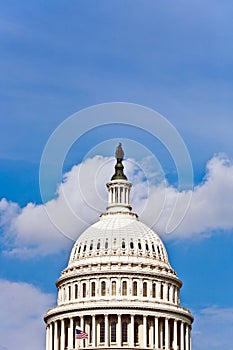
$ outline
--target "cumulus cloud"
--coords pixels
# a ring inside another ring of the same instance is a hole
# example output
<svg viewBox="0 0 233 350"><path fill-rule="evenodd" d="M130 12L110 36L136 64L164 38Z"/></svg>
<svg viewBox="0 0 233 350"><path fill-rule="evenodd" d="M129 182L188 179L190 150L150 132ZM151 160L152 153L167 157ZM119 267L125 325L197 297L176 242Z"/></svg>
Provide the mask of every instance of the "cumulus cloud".
<svg viewBox="0 0 233 350"><path fill-rule="evenodd" d="M181 207L176 207L176 214L183 210L183 219L179 226L169 236L175 238L204 237L212 235L215 230L228 230L233 228L233 162L228 159L225 155L216 155L206 164L206 174L201 184L195 186L193 191L182 192L178 192L176 188L172 186L166 186L164 191L161 185L153 186L150 191L149 199L150 203L155 203L154 207L150 204L142 214L141 219L158 231L163 237L168 237L166 226L176 204L177 198L181 199L179 203ZM191 201L187 211L182 206L182 201L186 202L185 197L191 195ZM161 204L160 211L160 217L152 214L158 212L159 203ZM157 221L152 221L157 218Z"/></svg>
<svg viewBox="0 0 233 350"><path fill-rule="evenodd" d="M183 236L204 235L211 235L211 232L218 230L228 230L233 228L233 162L223 155L219 155L212 158L207 164L206 171L206 175L202 183L194 188L191 204L189 209L177 231L177 233Z"/></svg>
<svg viewBox="0 0 233 350"><path fill-rule="evenodd" d="M107 191L105 186L113 172L115 160L111 158L97 156L90 159L86 159L83 163L75 166L69 172L64 175L63 183L59 185L56 198L40 205L30 203L22 209L15 203L7 202L4 198L0 202L0 222L3 233L2 242L5 248L5 253L15 256L28 257L35 255L45 255L55 253L62 249L67 249L86 227L97 221L100 213L105 211L107 204ZM195 187L193 191L180 192L174 187L170 185L155 172L148 171L148 160L138 164L132 159L125 162L126 173L129 179L133 184L132 193L132 201L133 211L137 212L142 220L163 236L179 239L190 237L205 237L212 234L216 230L227 230L233 228L233 164L226 156L216 155L208 162L206 168L206 175L202 183ZM183 221L170 235L166 235L168 223L175 209L175 215L183 216ZM186 213L186 205L192 194L192 199L188 210ZM179 199L179 206L175 205Z"/></svg>
<svg viewBox="0 0 233 350"><path fill-rule="evenodd" d="M215 306L214 307L206 308L199 311L195 316L195 320L192 333L193 345L193 350L220 350L228 350L232 348L232 340L233 318L233 308L222 308Z"/></svg>
<svg viewBox="0 0 233 350"><path fill-rule="evenodd" d="M43 320L43 316L49 307L55 303L55 299L53 295L43 293L32 285L25 283L12 282L5 280L0 280L0 288L1 292L0 305L1 314L0 312L0 349L9 350L20 349L29 350L33 348L33 350L40 350L45 348L45 325Z"/></svg>

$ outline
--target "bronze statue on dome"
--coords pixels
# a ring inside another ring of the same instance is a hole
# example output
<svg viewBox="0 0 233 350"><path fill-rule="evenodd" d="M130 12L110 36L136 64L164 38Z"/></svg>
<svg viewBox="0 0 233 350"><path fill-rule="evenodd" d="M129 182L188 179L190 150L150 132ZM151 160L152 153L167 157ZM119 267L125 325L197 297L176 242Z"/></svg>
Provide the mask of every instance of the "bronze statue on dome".
<svg viewBox="0 0 233 350"><path fill-rule="evenodd" d="M123 160L124 156L124 152L121 145L122 145L120 142L116 149L115 156L117 160Z"/></svg>
<svg viewBox="0 0 233 350"><path fill-rule="evenodd" d="M124 156L124 152L122 148L121 144L120 142L116 149L115 156L115 157L117 160L117 162L115 166L115 173L112 177L111 180L127 180L127 178L123 171L124 167L122 163Z"/></svg>

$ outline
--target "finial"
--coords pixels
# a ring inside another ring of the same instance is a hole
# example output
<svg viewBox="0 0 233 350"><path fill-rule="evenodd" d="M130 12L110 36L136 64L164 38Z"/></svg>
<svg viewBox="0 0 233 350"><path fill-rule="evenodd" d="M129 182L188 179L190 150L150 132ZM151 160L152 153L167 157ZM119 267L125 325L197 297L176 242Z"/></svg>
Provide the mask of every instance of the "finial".
<svg viewBox="0 0 233 350"><path fill-rule="evenodd" d="M121 145L122 145L120 142L116 149L115 156L117 160L118 160L118 159L122 161L124 157L124 152Z"/></svg>
<svg viewBox="0 0 233 350"><path fill-rule="evenodd" d="M120 179L127 180L127 178L124 173L123 171L124 167L122 163L122 161L124 157L124 151L123 151L121 143L120 142L116 149L115 156L117 160L117 162L115 166L115 173L112 177L111 180L113 180Z"/></svg>

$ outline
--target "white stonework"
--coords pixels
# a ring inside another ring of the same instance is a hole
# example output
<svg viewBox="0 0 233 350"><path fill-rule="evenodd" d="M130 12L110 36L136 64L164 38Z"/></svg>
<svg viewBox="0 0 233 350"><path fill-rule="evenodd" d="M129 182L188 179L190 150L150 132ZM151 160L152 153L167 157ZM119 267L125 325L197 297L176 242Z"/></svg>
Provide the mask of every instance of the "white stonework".
<svg viewBox="0 0 233 350"><path fill-rule="evenodd" d="M116 172L111 181L107 184L108 192L108 205L106 213L102 214L99 221L85 230L75 243L70 256L69 264L62 272L60 277L56 283L58 290L57 306L48 310L45 316L46 328L46 350L68 350L89 348L94 349L120 349L125 348L132 349L136 348L140 349L191 350L191 326L193 318L189 310L180 305L180 290L182 283L170 265L165 247L159 236L150 228L138 220L137 215L131 212L130 201L130 190L131 186L123 172L122 159L118 158L116 166ZM88 334L88 339L80 340L75 339L75 331L77 327Z"/></svg>

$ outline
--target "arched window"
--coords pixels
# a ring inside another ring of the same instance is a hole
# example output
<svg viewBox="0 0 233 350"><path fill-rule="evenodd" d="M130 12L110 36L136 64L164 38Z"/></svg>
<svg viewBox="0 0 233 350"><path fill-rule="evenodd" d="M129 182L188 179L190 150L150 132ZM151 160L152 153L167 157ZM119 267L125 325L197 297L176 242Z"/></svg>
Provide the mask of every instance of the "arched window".
<svg viewBox="0 0 233 350"><path fill-rule="evenodd" d="M91 242L90 246L89 250L90 248L90 252L93 248L93 242Z"/></svg>
<svg viewBox="0 0 233 350"><path fill-rule="evenodd" d="M155 298L156 298L156 283L153 283L152 288L152 297Z"/></svg>
<svg viewBox="0 0 233 350"><path fill-rule="evenodd" d="M122 295L125 296L127 295L127 283L128 282L124 281L122 283Z"/></svg>
<svg viewBox="0 0 233 350"><path fill-rule="evenodd" d="M125 240L122 240L122 248L125 249Z"/></svg>
<svg viewBox="0 0 233 350"><path fill-rule="evenodd" d="M112 295L115 296L116 296L116 281L112 281Z"/></svg>
<svg viewBox="0 0 233 350"><path fill-rule="evenodd" d="M161 284L160 293L160 298L163 299L164 290L164 286L165 285Z"/></svg>
<svg viewBox="0 0 233 350"><path fill-rule="evenodd" d="M146 297L147 295L147 282L143 282L143 297Z"/></svg>
<svg viewBox="0 0 233 350"><path fill-rule="evenodd" d="M101 249L100 248L100 241L98 241L97 246L97 250Z"/></svg>
<svg viewBox="0 0 233 350"><path fill-rule="evenodd" d="M78 286L79 285L75 284L75 299L79 298L78 297Z"/></svg>
<svg viewBox="0 0 233 350"><path fill-rule="evenodd" d="M128 327L127 322L123 322L122 325L122 342L125 343L128 341L128 334L127 330L128 332Z"/></svg>
<svg viewBox="0 0 233 350"><path fill-rule="evenodd" d="M142 243L138 242L138 249L141 250L142 248L141 244Z"/></svg>
<svg viewBox="0 0 233 350"><path fill-rule="evenodd" d="M160 256L161 255L160 248L158 245L157 247L159 255Z"/></svg>
<svg viewBox="0 0 233 350"><path fill-rule="evenodd" d="M137 283L135 280L133 283L133 296L137 296Z"/></svg>
<svg viewBox="0 0 233 350"><path fill-rule="evenodd" d="M111 342L114 343L116 342L116 322L114 321L112 322L111 323Z"/></svg>
<svg viewBox="0 0 233 350"><path fill-rule="evenodd" d="M168 284L167 289L167 299L169 302L170 298L170 284Z"/></svg>
<svg viewBox="0 0 233 350"><path fill-rule="evenodd" d="M118 191L119 190L115 189L115 202L118 203Z"/></svg>
<svg viewBox="0 0 233 350"><path fill-rule="evenodd" d="M139 343L139 327L138 322L135 322L134 325L134 343L135 345Z"/></svg>
<svg viewBox="0 0 233 350"><path fill-rule="evenodd" d="M106 238L105 245L105 249L108 249L108 240Z"/></svg>
<svg viewBox="0 0 233 350"><path fill-rule="evenodd" d="M83 250L84 253L86 250L86 245L85 243Z"/></svg>
<svg viewBox="0 0 233 350"><path fill-rule="evenodd" d="M134 244L132 240L130 243L130 249L134 249Z"/></svg>
<svg viewBox="0 0 233 350"><path fill-rule="evenodd" d="M68 297L70 301L71 299L71 286L69 286L68 289Z"/></svg>
<svg viewBox="0 0 233 350"><path fill-rule="evenodd" d="M84 299L86 296L86 283L83 283L82 288L82 293Z"/></svg>
<svg viewBox="0 0 233 350"><path fill-rule="evenodd" d="M100 323L100 343L104 343L105 341L105 324L102 320Z"/></svg>
<svg viewBox="0 0 233 350"><path fill-rule="evenodd" d="M91 296L94 297L95 295L95 282L92 282L91 285Z"/></svg>
<svg viewBox="0 0 233 350"><path fill-rule="evenodd" d="M106 295L106 283L107 282L103 281L101 283L101 295L104 296Z"/></svg>
<svg viewBox="0 0 233 350"><path fill-rule="evenodd" d="M66 301L66 288L64 286L63 291L63 301Z"/></svg>
<svg viewBox="0 0 233 350"><path fill-rule="evenodd" d="M146 249L146 251L149 251L149 247L147 242L145 245Z"/></svg>

